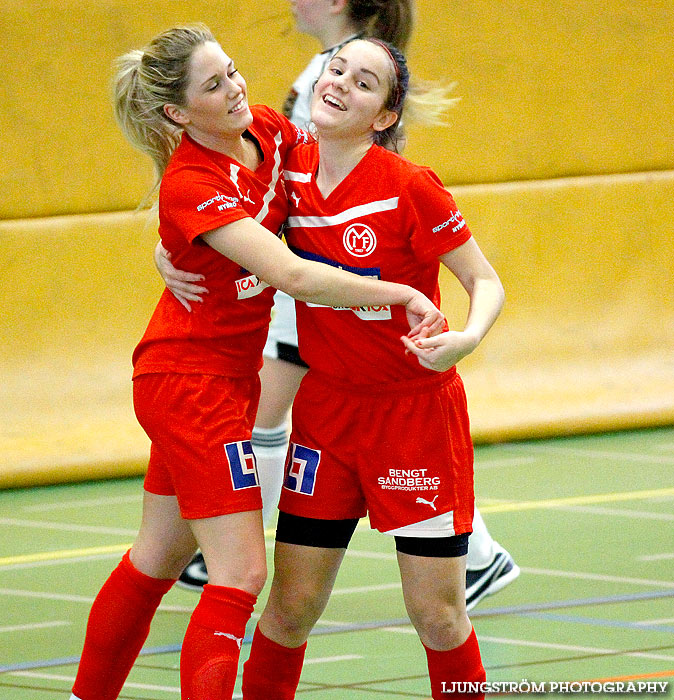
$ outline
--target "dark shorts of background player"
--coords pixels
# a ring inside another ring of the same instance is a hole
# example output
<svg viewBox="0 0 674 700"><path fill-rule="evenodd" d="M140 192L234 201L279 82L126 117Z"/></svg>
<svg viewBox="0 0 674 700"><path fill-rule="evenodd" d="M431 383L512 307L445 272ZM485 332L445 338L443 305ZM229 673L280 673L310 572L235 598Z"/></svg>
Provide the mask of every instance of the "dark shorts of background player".
<svg viewBox="0 0 674 700"><path fill-rule="evenodd" d="M347 548L358 523L358 519L328 520L302 517L280 512L278 519L276 534L276 541L290 544L323 548ZM396 548L400 552L412 555L428 557L459 557L467 554L469 533L459 535L431 538L395 536Z"/></svg>

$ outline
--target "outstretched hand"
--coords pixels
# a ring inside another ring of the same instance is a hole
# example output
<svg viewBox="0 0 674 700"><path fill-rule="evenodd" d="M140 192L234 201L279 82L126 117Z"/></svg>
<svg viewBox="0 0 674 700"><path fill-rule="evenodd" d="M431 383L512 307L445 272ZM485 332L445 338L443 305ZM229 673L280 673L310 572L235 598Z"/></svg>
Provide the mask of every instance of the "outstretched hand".
<svg viewBox="0 0 674 700"><path fill-rule="evenodd" d="M168 289L187 310L191 311L190 301L197 302L203 302L202 295L208 293L208 289L196 283L204 280L203 275L179 270L173 266L170 254L159 241L155 249L154 258L156 266Z"/></svg>

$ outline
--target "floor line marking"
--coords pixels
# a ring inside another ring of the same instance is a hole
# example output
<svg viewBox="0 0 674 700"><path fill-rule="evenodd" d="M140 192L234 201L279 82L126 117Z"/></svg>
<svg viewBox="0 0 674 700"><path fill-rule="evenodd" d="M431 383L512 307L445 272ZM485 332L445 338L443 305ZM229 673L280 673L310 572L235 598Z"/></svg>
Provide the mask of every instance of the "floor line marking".
<svg viewBox="0 0 674 700"><path fill-rule="evenodd" d="M73 622L67 621L52 621L54 622L35 623L0 627L0 634L19 631L30 631L40 629L52 628L56 627L71 626Z"/></svg>
<svg viewBox="0 0 674 700"><path fill-rule="evenodd" d="M522 612L518 616L549 621L582 624L593 626L626 629L672 633L674 632L674 627L657 626L646 623L642 623L618 620L609 620L605 619L545 612ZM665 658L669 661L674 661L674 657L658 657Z"/></svg>
<svg viewBox="0 0 674 700"><path fill-rule="evenodd" d="M30 527L40 529L90 533L95 534L105 534L125 536L133 536L137 533L137 529L121 528L115 528L100 526L90 526L56 522L28 520L26 519L0 518L0 525L21 527L24 528Z"/></svg>
<svg viewBox="0 0 674 700"><path fill-rule="evenodd" d="M116 552L125 552L131 547L131 543L119 544L57 551L49 552L41 552L0 558L0 566L8 564L25 563L41 561L55 560L68 557L68 558Z"/></svg>
<svg viewBox="0 0 674 700"><path fill-rule="evenodd" d="M524 510L547 509L570 505L583 505L655 498L665 495L674 497L674 488L664 488L625 492L619 492L553 499L547 499L531 501L511 502L481 506L479 512L488 513L520 512Z"/></svg>
<svg viewBox="0 0 674 700"><path fill-rule="evenodd" d="M551 609L592 604L631 601L674 596L669 590L658 592L647 592L640 594L630 594L601 598L584 599L567 601L556 601L546 604L525 605L472 611L471 616L476 618L498 615L516 614L534 610ZM411 623L408 617L388 620L353 623L338 623L326 628L316 628L311 632L311 636L318 636L378 629L399 632L401 628L411 628ZM78 656L60 658L28 662L21 662L0 667L0 674L24 670L29 670L77 664L79 660ZM146 647L141 650L140 656L149 656L168 653L180 653L181 644L156 647ZM624 652L616 650L604 650L595 648L560 645L556 645L551 648L598 653L607 653L619 654ZM251 644L252 635L247 635L242 644ZM520 645L545 644L523 641L519 641ZM490 638L480 635L481 639L499 640L503 638ZM328 620L320 620L319 624L329 624Z"/></svg>
<svg viewBox="0 0 674 700"><path fill-rule="evenodd" d="M524 457L520 458L516 457L511 457L491 460L487 459L482 460L478 457L477 457L474 465L476 470L484 470L500 468L512 466L526 466L540 461L538 457Z"/></svg>
<svg viewBox="0 0 674 700"><path fill-rule="evenodd" d="M96 596L84 596L73 594L68 594L54 593L16 589L0 588L0 595L29 598L41 599L57 601L92 604ZM194 610L194 606L186 606L170 605L162 603L157 609L160 612L166 612L191 614Z"/></svg>
<svg viewBox="0 0 674 700"><path fill-rule="evenodd" d="M113 552L113 553L72 557L68 557L60 559L41 561L35 561L22 563L8 564L0 565L0 570L4 571L15 570L22 570L50 566L58 566L67 564L98 561L100 560L119 559L119 552Z"/></svg>
<svg viewBox="0 0 674 700"><path fill-rule="evenodd" d="M340 655L342 656L320 657L305 660L304 665L328 663L338 662L363 659L364 657L360 655Z"/></svg>
<svg viewBox="0 0 674 700"><path fill-rule="evenodd" d="M667 553L662 553L650 555L644 555L637 557L637 560L642 561L650 562L651 561L656 561L674 559L674 553L669 552Z"/></svg>
<svg viewBox="0 0 674 700"><path fill-rule="evenodd" d="M68 676L57 674L39 673L28 671L17 671L10 674L15 676L46 680L54 680L63 681L71 683L75 681L75 676ZM166 686L133 682L127 681L124 685L125 688L132 688L142 690L152 690L176 693L180 693L180 688L173 686Z"/></svg>
<svg viewBox="0 0 674 700"><path fill-rule="evenodd" d="M617 461L628 461L653 464L674 464L674 456L636 453L631 453L627 452L576 448L549 445L543 446L531 445L527 447L538 453L540 452L561 454L586 458L589 457L600 459L613 459Z"/></svg>
<svg viewBox="0 0 674 700"><path fill-rule="evenodd" d="M609 678L593 679L585 682L591 683L594 682L600 683L604 683L622 681L628 681L661 677L674 676L674 669L668 669L670 670L654 671L649 673L632 675L621 676Z"/></svg>
<svg viewBox="0 0 674 700"><path fill-rule="evenodd" d="M600 515L606 515L612 517L625 517L637 519L652 520L674 521L674 514L648 511L638 511L629 509L609 508L598 506L559 506L559 510L563 510L571 512L577 512Z"/></svg>
<svg viewBox="0 0 674 700"><path fill-rule="evenodd" d="M142 502L143 496L141 492L131 495L105 498L89 499L59 502L60 503L40 504L25 506L21 510L28 512L42 512L52 510L75 508L96 507L107 505L136 502Z"/></svg>
<svg viewBox="0 0 674 700"><path fill-rule="evenodd" d="M640 585L656 586L664 588L674 588L674 581L667 581L608 575L583 572L573 572L531 567L520 567L523 573L535 575L543 575L564 578L620 583L626 583Z"/></svg>

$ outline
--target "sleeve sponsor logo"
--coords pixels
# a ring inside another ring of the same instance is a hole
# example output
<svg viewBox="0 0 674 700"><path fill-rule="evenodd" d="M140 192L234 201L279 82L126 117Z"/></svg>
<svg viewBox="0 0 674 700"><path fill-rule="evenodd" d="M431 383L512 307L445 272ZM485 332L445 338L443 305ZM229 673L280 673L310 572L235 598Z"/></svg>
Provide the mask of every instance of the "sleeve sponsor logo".
<svg viewBox="0 0 674 700"><path fill-rule="evenodd" d="M216 203L220 203L217 210L222 210L235 207L238 203L239 199L235 197L224 195L218 192L215 196L203 202L196 207L197 211L201 211Z"/></svg>
<svg viewBox="0 0 674 700"><path fill-rule="evenodd" d="M460 212L456 211L450 218L441 224L432 229L433 233L437 233L449 226L452 225L452 232L455 233L464 228L466 224Z"/></svg>

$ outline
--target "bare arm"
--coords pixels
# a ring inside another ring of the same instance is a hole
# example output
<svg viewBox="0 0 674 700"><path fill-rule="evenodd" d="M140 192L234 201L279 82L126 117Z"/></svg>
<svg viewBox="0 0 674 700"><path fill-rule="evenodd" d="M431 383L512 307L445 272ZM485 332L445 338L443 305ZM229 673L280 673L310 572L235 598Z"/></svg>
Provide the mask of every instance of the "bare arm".
<svg viewBox="0 0 674 700"><path fill-rule="evenodd" d="M444 316L424 295L409 286L367 278L321 263L305 260L291 252L282 241L251 218L245 218L202 235L203 240L220 253L241 265L272 286L285 292L297 299L319 304L341 306L386 305L405 305L411 329L410 335L414 336L424 327L434 331L443 323Z"/></svg>
<svg viewBox="0 0 674 700"><path fill-rule="evenodd" d="M470 303L466 323L462 331L447 331L433 337L424 337L413 340L403 338L406 348L418 357L420 364L436 371L444 371L475 350L499 316L504 302L504 292L503 287L496 273L485 257L472 237L464 244L440 257L441 262L455 275L469 296Z"/></svg>

